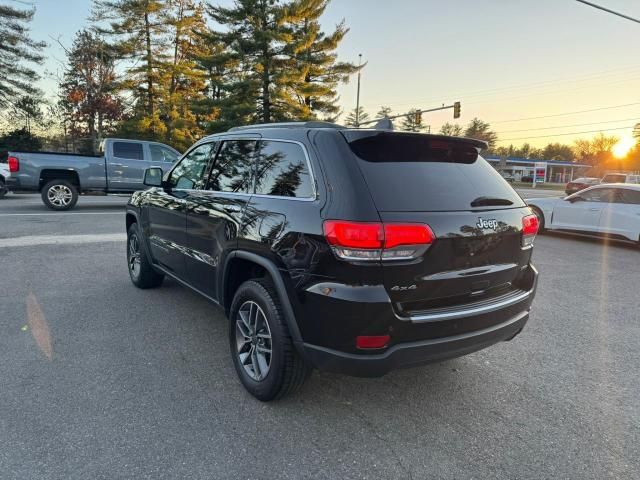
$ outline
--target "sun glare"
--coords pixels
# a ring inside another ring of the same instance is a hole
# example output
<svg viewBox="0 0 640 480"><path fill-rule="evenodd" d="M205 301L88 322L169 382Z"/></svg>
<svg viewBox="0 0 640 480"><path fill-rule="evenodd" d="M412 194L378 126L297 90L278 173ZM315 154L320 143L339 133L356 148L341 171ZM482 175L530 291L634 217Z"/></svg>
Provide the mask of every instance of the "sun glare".
<svg viewBox="0 0 640 480"><path fill-rule="evenodd" d="M628 153L635 145L635 139L629 136L628 137L624 137L614 145L613 150L614 157L621 158L625 157Z"/></svg>

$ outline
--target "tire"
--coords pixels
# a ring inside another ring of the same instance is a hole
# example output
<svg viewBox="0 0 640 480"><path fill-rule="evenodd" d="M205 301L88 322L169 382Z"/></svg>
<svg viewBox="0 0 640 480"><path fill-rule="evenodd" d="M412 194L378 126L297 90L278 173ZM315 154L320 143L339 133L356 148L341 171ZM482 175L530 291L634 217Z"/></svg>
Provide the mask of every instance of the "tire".
<svg viewBox="0 0 640 480"><path fill-rule="evenodd" d="M2 198L8 193L8 189L6 187L4 180L0 178L0 198Z"/></svg>
<svg viewBox="0 0 640 480"><path fill-rule="evenodd" d="M544 215L541 210L537 207L535 206L531 206L531 210L532 209L534 214L538 217L539 223L539 227L538 232L541 233L545 231L545 222Z"/></svg>
<svg viewBox="0 0 640 480"><path fill-rule="evenodd" d="M67 180L53 180L45 184L41 192L41 197L44 204L52 210L61 211L69 210L75 206L78 200L79 193L77 187Z"/></svg>
<svg viewBox="0 0 640 480"><path fill-rule="evenodd" d="M137 287L142 289L157 288L163 283L164 275L156 272L151 263L144 247L138 231L137 224L133 223L129 228L127 235L127 264L130 277L133 284Z"/></svg>
<svg viewBox="0 0 640 480"><path fill-rule="evenodd" d="M242 384L251 395L264 402L282 398L298 390L310 375L311 369L295 349L282 310L279 298L271 282L263 279L245 281L237 290L231 306L229 318L229 343L234 366ZM258 357L262 353L262 362Z"/></svg>

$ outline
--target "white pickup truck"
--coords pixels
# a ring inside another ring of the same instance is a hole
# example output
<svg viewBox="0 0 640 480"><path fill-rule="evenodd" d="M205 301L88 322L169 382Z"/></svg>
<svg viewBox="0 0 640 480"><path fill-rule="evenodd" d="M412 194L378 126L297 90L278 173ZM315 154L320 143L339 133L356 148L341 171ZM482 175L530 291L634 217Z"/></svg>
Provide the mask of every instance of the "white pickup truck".
<svg viewBox="0 0 640 480"><path fill-rule="evenodd" d="M79 195L85 193L128 193L146 188L143 183L144 173L147 168L158 167L165 171L180 157L180 153L171 147L161 143L135 140L108 138L101 143L101 155L93 156L47 152L27 152L9 151L8 158L9 175L6 179L6 187L13 191L25 191L40 192L45 205L54 210L68 210L75 206Z"/></svg>

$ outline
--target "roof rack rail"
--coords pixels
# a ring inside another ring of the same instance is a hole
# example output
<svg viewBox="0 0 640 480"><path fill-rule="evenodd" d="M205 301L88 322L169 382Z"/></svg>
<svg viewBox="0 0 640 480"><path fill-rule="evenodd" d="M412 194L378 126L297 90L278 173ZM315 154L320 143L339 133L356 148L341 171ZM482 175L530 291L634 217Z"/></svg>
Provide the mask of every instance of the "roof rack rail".
<svg viewBox="0 0 640 480"><path fill-rule="evenodd" d="M229 132L236 131L269 128L325 128L342 129L346 127L334 123L322 121L308 121L304 122L283 122L275 123L257 124L233 127L228 130Z"/></svg>

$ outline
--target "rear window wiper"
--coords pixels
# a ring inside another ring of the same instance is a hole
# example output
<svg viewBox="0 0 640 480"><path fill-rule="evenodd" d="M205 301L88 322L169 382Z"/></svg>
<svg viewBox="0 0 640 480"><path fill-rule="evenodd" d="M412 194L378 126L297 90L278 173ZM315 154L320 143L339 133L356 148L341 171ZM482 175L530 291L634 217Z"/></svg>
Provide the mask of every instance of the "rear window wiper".
<svg viewBox="0 0 640 480"><path fill-rule="evenodd" d="M512 201L507 199L494 197L489 197L484 196L474 199L471 203L471 207L494 206L507 206L514 205Z"/></svg>

